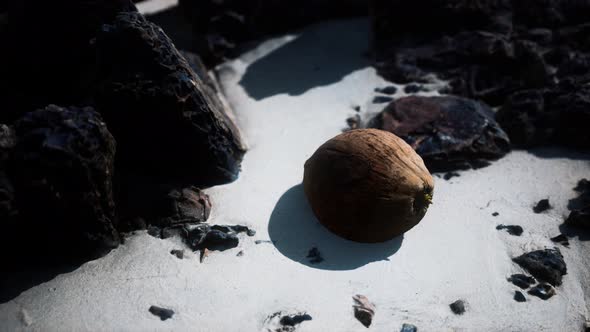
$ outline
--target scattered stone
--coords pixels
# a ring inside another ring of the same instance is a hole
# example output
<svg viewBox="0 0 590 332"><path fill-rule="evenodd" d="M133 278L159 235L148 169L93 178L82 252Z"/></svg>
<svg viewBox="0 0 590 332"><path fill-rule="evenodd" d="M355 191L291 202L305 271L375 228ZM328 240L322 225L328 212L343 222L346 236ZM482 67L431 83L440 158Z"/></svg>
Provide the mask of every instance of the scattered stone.
<svg viewBox="0 0 590 332"><path fill-rule="evenodd" d="M495 217L499 215L499 213L497 212L493 212L492 215L493 216Z"/></svg>
<svg viewBox="0 0 590 332"><path fill-rule="evenodd" d="M418 330L418 328L414 325L406 323L405 322L402 326L402 330L401 328L400 332L417 332Z"/></svg>
<svg viewBox="0 0 590 332"><path fill-rule="evenodd" d="M539 283L539 284L529 290L528 293L532 295L536 296L544 300L546 300L550 298L554 295L556 294L555 288L550 284L548 283Z"/></svg>
<svg viewBox="0 0 590 332"><path fill-rule="evenodd" d="M356 114L356 115L350 117L346 119L347 124L348 126L348 130L352 130L357 129L360 127L361 119L360 115Z"/></svg>
<svg viewBox="0 0 590 332"><path fill-rule="evenodd" d="M174 249L170 251L170 253L175 256L179 259L183 259L184 257L184 250Z"/></svg>
<svg viewBox="0 0 590 332"><path fill-rule="evenodd" d="M309 258L309 262L312 264L317 264L323 262L324 259L321 254L317 247L314 247L310 249L306 257Z"/></svg>
<svg viewBox="0 0 590 332"><path fill-rule="evenodd" d="M279 323L285 326L295 326L305 321L309 321L313 319L312 318L309 314L304 313L306 314L288 315L282 316Z"/></svg>
<svg viewBox="0 0 590 332"><path fill-rule="evenodd" d="M238 257L242 257L244 254L245 253L241 250L235 255Z"/></svg>
<svg viewBox="0 0 590 332"><path fill-rule="evenodd" d="M364 326L368 328L371 324L375 313L375 306L368 299L368 298L363 295L358 295L358 294L353 297L354 304L353 305L355 318L361 322Z"/></svg>
<svg viewBox="0 0 590 332"><path fill-rule="evenodd" d="M457 300L449 305L453 313L457 315L462 315L465 311L465 302L462 300Z"/></svg>
<svg viewBox="0 0 590 332"><path fill-rule="evenodd" d="M361 107L359 105L355 105L354 107L353 105L353 109L355 112L359 112L361 111Z"/></svg>
<svg viewBox="0 0 590 332"><path fill-rule="evenodd" d="M370 122L368 126L391 132L399 136L412 146L423 159L430 172L443 172L463 169L484 167L488 164L487 159L497 159L506 154L510 148L510 142L505 134L495 121L493 111L486 105L476 101L452 96L427 97L421 96L411 96L398 99L392 102L378 115Z"/></svg>
<svg viewBox="0 0 590 332"><path fill-rule="evenodd" d="M380 93L390 95L394 95L397 91L397 90L396 86L391 85L381 88L375 88L374 91Z"/></svg>
<svg viewBox="0 0 590 332"><path fill-rule="evenodd" d="M459 177L460 175L459 173L455 172L448 172L444 174L443 179L445 180L449 180L454 177Z"/></svg>
<svg viewBox="0 0 590 332"><path fill-rule="evenodd" d="M204 185L227 183L236 179L245 149L238 130L221 101L195 73L162 30L138 13L118 13L114 23L103 26L95 41L100 76L95 101L117 141L117 162L118 172L130 172L170 181L174 180Z"/></svg>
<svg viewBox="0 0 590 332"><path fill-rule="evenodd" d="M515 301L520 302L526 302L526 298L523 293L519 291L515 291L514 297L513 297Z"/></svg>
<svg viewBox="0 0 590 332"><path fill-rule="evenodd" d="M539 201L533 208L534 213L541 213L550 209L551 209L551 205L549 203L549 199L543 199Z"/></svg>
<svg viewBox="0 0 590 332"><path fill-rule="evenodd" d="M522 289L526 289L533 285L536 281L533 277L522 274L513 274L507 280Z"/></svg>
<svg viewBox="0 0 590 332"><path fill-rule="evenodd" d="M164 206L162 208L159 214L161 218L160 224L168 226L183 223L195 223L207 221L211 210L211 203L208 195L196 187L190 187L179 190L173 190L169 192L167 199L162 202Z"/></svg>
<svg viewBox="0 0 590 332"><path fill-rule="evenodd" d="M561 234L551 238L551 241L558 243L566 247L570 246L569 245L569 241L566 235L562 234Z"/></svg>
<svg viewBox="0 0 590 332"><path fill-rule="evenodd" d="M521 226L517 225L505 225L501 224L496 227L497 230L501 230L503 229L507 230L508 233L515 236L519 236L523 233L523 229Z"/></svg>
<svg viewBox="0 0 590 332"><path fill-rule="evenodd" d="M532 274L533 276L539 280L547 282L555 286L561 285L562 281L562 276L566 274L567 272L566 264L560 251L556 248L552 249L546 249L533 251L514 258L513 261Z"/></svg>
<svg viewBox="0 0 590 332"><path fill-rule="evenodd" d="M115 208L112 191L112 178L114 171L115 141L99 114L89 107L83 108L70 107L64 108L54 105L50 105L42 109L27 113L14 123L15 144L7 165L6 173L14 189L19 217L18 227L23 227L22 234L26 233L30 243L42 249L36 251L55 257L87 256L92 259L104 255L119 244L120 236L114 227L115 217Z"/></svg>
<svg viewBox="0 0 590 332"><path fill-rule="evenodd" d="M409 84L404 87L404 92L408 94L411 94L419 92L423 90L423 87L419 85L415 84Z"/></svg>
<svg viewBox="0 0 590 332"><path fill-rule="evenodd" d="M393 99L392 97L384 96L375 96L372 101L372 103L377 104L385 103L389 103L389 102L393 101Z"/></svg>
<svg viewBox="0 0 590 332"><path fill-rule="evenodd" d="M185 229L186 235L186 240L189 246L195 251L205 249L223 251L232 248L237 247L239 243L238 233L244 232L249 236L255 236L255 231L245 226L239 225L230 226L226 225L214 225L200 224L190 229Z"/></svg>
<svg viewBox="0 0 590 332"><path fill-rule="evenodd" d="M174 313L174 311L173 310L152 305L149 309L149 312L156 316L157 316L163 321L164 321L173 317Z"/></svg>

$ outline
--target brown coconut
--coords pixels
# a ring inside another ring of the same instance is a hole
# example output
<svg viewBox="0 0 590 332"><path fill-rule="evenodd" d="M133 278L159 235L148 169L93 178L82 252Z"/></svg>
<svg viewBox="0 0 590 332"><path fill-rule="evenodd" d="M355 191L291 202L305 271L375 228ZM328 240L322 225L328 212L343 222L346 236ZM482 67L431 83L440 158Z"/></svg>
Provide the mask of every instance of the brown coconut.
<svg viewBox="0 0 590 332"><path fill-rule="evenodd" d="M345 132L331 139L318 148L305 164L304 179L304 190L313 211L322 224L336 234L350 240L361 242L382 242L393 238L411 229L423 218L432 199L434 183L431 175L425 166L420 156L404 141L392 133L374 129L360 129Z"/></svg>

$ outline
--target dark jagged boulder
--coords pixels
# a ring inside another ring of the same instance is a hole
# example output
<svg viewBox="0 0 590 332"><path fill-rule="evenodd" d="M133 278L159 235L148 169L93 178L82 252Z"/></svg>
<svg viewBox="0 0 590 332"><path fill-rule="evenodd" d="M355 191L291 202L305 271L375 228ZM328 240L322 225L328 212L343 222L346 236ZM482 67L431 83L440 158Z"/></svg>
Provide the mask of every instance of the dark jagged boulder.
<svg viewBox="0 0 590 332"><path fill-rule="evenodd" d="M138 13L121 13L112 25L104 25L96 40L100 78L100 86L96 95L96 102L118 143L117 166L124 170L182 182L203 185L227 183L236 179L245 150L237 129L225 112L215 94L210 93L208 87L193 71L162 30Z"/></svg>
<svg viewBox="0 0 590 332"><path fill-rule="evenodd" d="M566 264L562 255L558 248L539 250L526 253L520 256L513 258L513 261L529 272L538 280L545 281L555 286L561 285L562 281L562 276L566 274L567 272Z"/></svg>
<svg viewBox="0 0 590 332"><path fill-rule="evenodd" d="M53 253L65 256L84 256L97 257L119 244L119 237L113 225L115 218L112 191L112 177L114 169L115 141L107 129L99 114L91 108L62 107L51 105L45 108L26 114L14 124L16 142L8 163L7 173L13 184L16 202L19 212L18 227L25 231L31 244L36 248L41 248L44 254Z"/></svg>
<svg viewBox="0 0 590 332"><path fill-rule="evenodd" d="M568 203L568 207L571 211L565 221L566 225L578 228L590 230L590 181L587 179L581 179L578 183L574 190L579 193L578 197L571 199Z"/></svg>
<svg viewBox="0 0 590 332"><path fill-rule="evenodd" d="M489 107L482 103L472 100L452 96L436 97L430 97L410 96L396 100L388 105L384 110L371 121L370 126L394 133L410 144L423 159L429 170L436 172L480 167L487 164L487 160L500 158L509 151L510 142L507 136L494 120L493 113Z"/></svg>

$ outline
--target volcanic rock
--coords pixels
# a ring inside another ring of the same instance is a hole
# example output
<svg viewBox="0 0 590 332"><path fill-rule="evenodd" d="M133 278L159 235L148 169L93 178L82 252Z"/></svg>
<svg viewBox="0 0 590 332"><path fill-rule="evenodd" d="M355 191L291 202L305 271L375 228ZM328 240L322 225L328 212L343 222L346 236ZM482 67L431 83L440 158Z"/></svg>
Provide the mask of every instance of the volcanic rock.
<svg viewBox="0 0 590 332"><path fill-rule="evenodd" d="M561 285L562 280L562 276L566 274L567 272L566 264L560 251L556 248L552 249L537 250L527 253L512 259L513 261L532 274L536 278L539 280L545 281L555 286Z"/></svg>
<svg viewBox="0 0 590 332"><path fill-rule="evenodd" d="M193 71L162 30L138 13L120 13L113 24L104 25L96 40L100 84L96 96L96 102L118 143L117 162L122 171L145 174L156 177L204 185L225 183L235 180L238 174L242 157L245 151L237 129L223 109L219 100Z"/></svg>
<svg viewBox="0 0 590 332"><path fill-rule="evenodd" d="M523 293L519 291L515 291L515 293L513 299L518 302L526 302L526 298Z"/></svg>
<svg viewBox="0 0 590 332"><path fill-rule="evenodd" d="M484 104L471 100L452 96L432 97L411 96L398 99L391 103L378 115L371 121L370 126L376 128L392 132L400 137L410 144L423 159L426 165L431 172L445 171L478 167L482 160L500 158L509 151L510 142L507 136L494 120L493 112Z"/></svg>
<svg viewBox="0 0 590 332"><path fill-rule="evenodd" d="M462 300L457 300L449 305L451 311L457 315L461 315L466 311L465 308L465 302Z"/></svg>
<svg viewBox="0 0 590 332"><path fill-rule="evenodd" d="M546 300L553 296L556 292L554 287L551 284L547 283L539 283L539 284L529 290L528 293L532 295L536 296L544 300Z"/></svg>
<svg viewBox="0 0 590 332"><path fill-rule="evenodd" d="M523 229L521 226L517 225L505 225L501 224L495 227L497 228L495 229L500 230L505 229L508 233L515 236L519 236L523 233Z"/></svg>
<svg viewBox="0 0 590 332"><path fill-rule="evenodd" d="M172 318L174 314L173 310L152 305L149 309L149 312L156 316L157 316L163 321Z"/></svg>
<svg viewBox="0 0 590 332"><path fill-rule="evenodd" d="M186 240L191 249L196 250L206 249L222 251L236 247L239 243L238 233L244 232L249 236L255 236L255 231L245 226L239 225L230 226L224 225L216 225L200 224L190 229L186 229Z"/></svg>
<svg viewBox="0 0 590 332"><path fill-rule="evenodd" d="M534 278L523 274L513 274L508 279L508 281L521 288L522 289L526 289L535 283L536 281Z"/></svg>

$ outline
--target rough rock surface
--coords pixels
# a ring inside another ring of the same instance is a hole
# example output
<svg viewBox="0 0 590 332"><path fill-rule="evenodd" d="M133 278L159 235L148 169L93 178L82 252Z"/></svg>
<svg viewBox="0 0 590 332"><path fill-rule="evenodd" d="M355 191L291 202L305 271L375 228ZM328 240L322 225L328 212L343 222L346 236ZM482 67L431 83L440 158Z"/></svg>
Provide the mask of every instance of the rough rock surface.
<svg viewBox="0 0 590 332"><path fill-rule="evenodd" d="M465 301L461 300L457 300L449 305L450 308L453 313L457 315L461 315L465 313L466 309L465 308Z"/></svg>
<svg viewBox="0 0 590 332"><path fill-rule="evenodd" d="M415 149L431 172L454 170L458 169L477 168L487 164L487 160L500 158L509 151L510 142L507 136L495 121L492 110L486 105L473 100L450 96L438 97L411 96L398 99L391 103L378 115L371 122L369 126L391 132L399 136Z"/></svg>
<svg viewBox="0 0 590 332"><path fill-rule="evenodd" d="M590 79L590 44L586 36L590 30L587 13L590 7L586 1L544 1L533 3L511 0L484 0L475 2L459 0L447 1L426 0L408 1L373 0L370 5L373 30L372 38L378 72L387 79L397 83L426 82L432 74L449 81L451 93L471 98L480 99L493 106L503 106L498 115L500 124L515 144L526 147L551 143L577 147L588 147L590 143L587 125L590 115L587 107L590 96L587 84ZM428 24L418 24L414 22L428 22Z"/></svg>
<svg viewBox="0 0 590 332"><path fill-rule="evenodd" d="M162 30L138 13L120 13L112 25L104 25L96 43L100 77L100 87L96 96L96 102L118 143L118 165L122 169L180 181L204 185L226 183L236 179L245 149L237 131L213 94L208 93L209 89L195 73Z"/></svg>
<svg viewBox="0 0 590 332"><path fill-rule="evenodd" d="M368 328L371 324L376 311L375 305L369 301L367 297L363 295L355 295L353 298L354 303L353 307L354 311L354 315L364 326Z"/></svg>
<svg viewBox="0 0 590 332"><path fill-rule="evenodd" d="M239 241L238 234L244 232L249 236L254 236L256 232L248 227L240 225L229 226L225 225L215 225L201 224L190 229L186 229L186 240L189 246L195 251L203 249L223 251L229 249L237 247Z"/></svg>
<svg viewBox="0 0 590 332"><path fill-rule="evenodd" d="M556 248L552 249L538 250L523 254L523 255L513 258L513 261L532 274L536 279L547 282L555 286L561 285L562 281L562 276L566 274L567 272L566 264L560 251Z"/></svg>
<svg viewBox="0 0 590 332"><path fill-rule="evenodd" d="M21 227L25 227L33 239L29 241L44 248L44 252L49 252L53 249L76 248L68 250L69 254L81 254L98 255L118 245L119 237L114 228L115 214L112 190L112 180L115 150L115 142L98 113L91 108L61 107L50 105L43 109L28 113L14 124L16 143L8 167L8 174L14 186Z"/></svg>

